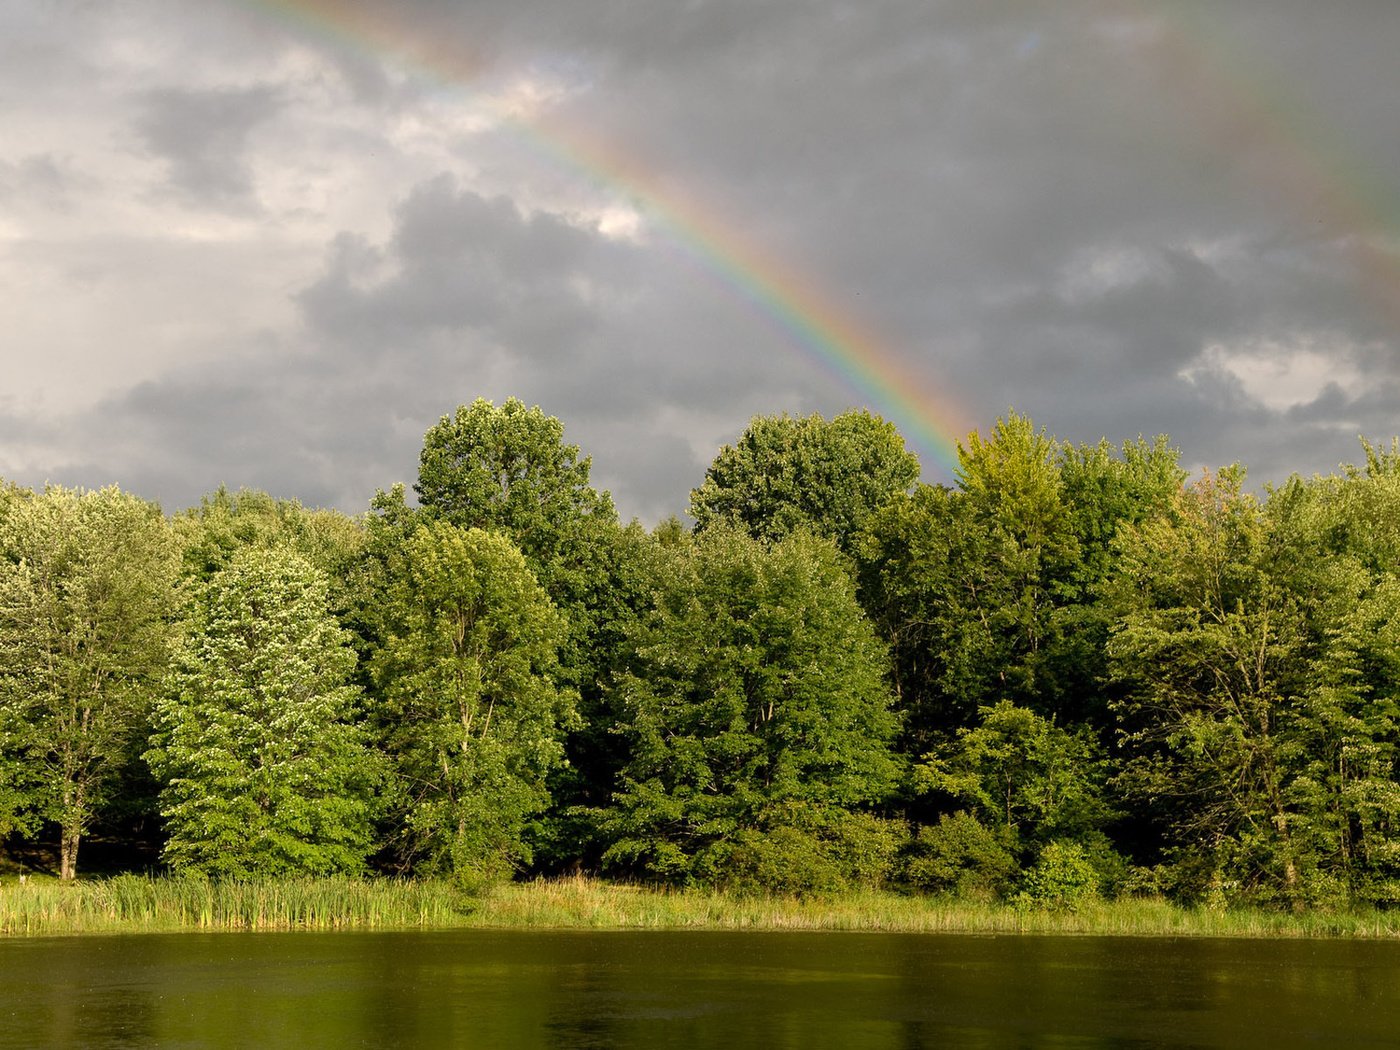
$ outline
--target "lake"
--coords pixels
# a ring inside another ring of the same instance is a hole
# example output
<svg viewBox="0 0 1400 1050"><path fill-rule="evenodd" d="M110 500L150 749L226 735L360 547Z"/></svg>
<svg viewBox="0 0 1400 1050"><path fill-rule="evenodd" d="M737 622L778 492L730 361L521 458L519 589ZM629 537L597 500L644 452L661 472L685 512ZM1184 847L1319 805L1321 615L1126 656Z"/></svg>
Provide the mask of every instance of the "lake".
<svg viewBox="0 0 1400 1050"><path fill-rule="evenodd" d="M1400 1046L1400 944L1388 942L1038 937L839 933L457 931L449 932L128 935L0 940L0 1046L181 1047L461 1046L466 1047L974 1047L978 1048L1331 1047Z"/></svg>

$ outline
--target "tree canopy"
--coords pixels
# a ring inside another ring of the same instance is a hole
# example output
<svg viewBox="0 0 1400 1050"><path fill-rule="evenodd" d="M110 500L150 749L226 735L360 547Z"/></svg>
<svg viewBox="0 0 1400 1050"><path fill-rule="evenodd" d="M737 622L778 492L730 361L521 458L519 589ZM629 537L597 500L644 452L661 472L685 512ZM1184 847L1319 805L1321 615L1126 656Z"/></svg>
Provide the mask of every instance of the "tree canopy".
<svg viewBox="0 0 1400 1050"><path fill-rule="evenodd" d="M207 582L196 585L170 672L168 692L157 702L147 762L165 785L160 800L168 834L164 857L173 868L226 877L362 871L373 844L374 797L380 778L380 758L369 749L359 721L359 693L347 682L356 660L348 638L330 613L325 577L299 555L282 549L250 546L236 552Z"/></svg>
<svg viewBox="0 0 1400 1050"><path fill-rule="evenodd" d="M650 612L632 633L628 667L614 685L631 756L605 823L612 839L608 860L666 877L702 876L724 870L739 844L761 832L811 837L841 830L837 814L884 799L895 786L899 766L888 748L896 726L885 681L886 655L855 600L854 589L831 543L800 533L770 544L732 528L714 527L673 552Z"/></svg>
<svg viewBox="0 0 1400 1050"><path fill-rule="evenodd" d="M760 416L718 454L690 496L694 523L621 524L559 421L521 403L476 401L445 416L425 434L415 507L401 484L380 492L360 517L223 488L174 517L122 492L0 487L0 848L56 857L55 871L75 876L79 842L110 844L139 868L161 847L167 866L224 877L363 871L484 883L498 878L575 871L808 894L885 883L1030 907L1076 907L1097 895L1148 893L1194 903L1393 907L1400 899L1400 443L1362 446L1362 461L1337 473L1254 490L1240 466L1188 476L1166 438L1074 445L1014 413L964 440L950 485L925 484L897 432L876 415Z"/></svg>
<svg viewBox="0 0 1400 1050"><path fill-rule="evenodd" d="M724 446L712 462L701 485L692 491L690 511L700 532L720 522L737 525L758 538L776 539L800 529L833 539L845 550L871 515L897 495L908 491L919 477L919 464L893 425L866 411L847 411L828 421L820 417L756 416L735 444Z"/></svg>

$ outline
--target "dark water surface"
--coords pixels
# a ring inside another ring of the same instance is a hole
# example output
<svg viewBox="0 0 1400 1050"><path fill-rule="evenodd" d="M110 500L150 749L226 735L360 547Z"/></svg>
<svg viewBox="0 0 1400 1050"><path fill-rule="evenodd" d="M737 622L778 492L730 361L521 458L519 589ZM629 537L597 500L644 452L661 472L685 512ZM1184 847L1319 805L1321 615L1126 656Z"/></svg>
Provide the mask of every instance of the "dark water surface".
<svg viewBox="0 0 1400 1050"><path fill-rule="evenodd" d="M931 1047L1025 1048L1156 1047L1400 1047L1400 944L1383 942L1019 937L830 933L460 931L437 933L184 934L0 940L0 1046L215 1047L461 1046L466 1047Z"/></svg>

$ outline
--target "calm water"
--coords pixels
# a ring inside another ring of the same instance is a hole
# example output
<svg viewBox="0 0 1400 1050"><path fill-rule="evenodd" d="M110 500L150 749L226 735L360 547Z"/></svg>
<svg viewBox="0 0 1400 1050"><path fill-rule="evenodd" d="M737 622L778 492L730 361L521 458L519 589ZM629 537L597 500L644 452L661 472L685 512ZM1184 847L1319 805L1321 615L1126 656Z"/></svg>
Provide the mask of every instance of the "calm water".
<svg viewBox="0 0 1400 1050"><path fill-rule="evenodd" d="M1400 1047L1400 944L1389 943L699 932L610 933L465 931L447 933L150 935L0 941L0 1046L187 1047L457 1046L472 1047L1147 1047Z"/></svg>

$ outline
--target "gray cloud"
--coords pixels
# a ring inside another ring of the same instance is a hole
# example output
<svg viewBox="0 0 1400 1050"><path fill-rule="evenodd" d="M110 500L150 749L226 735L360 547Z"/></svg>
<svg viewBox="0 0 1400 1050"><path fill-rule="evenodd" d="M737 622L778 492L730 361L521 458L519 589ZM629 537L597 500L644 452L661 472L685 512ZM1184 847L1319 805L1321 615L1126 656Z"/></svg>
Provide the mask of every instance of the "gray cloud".
<svg viewBox="0 0 1400 1050"><path fill-rule="evenodd" d="M561 417L628 515L681 511L711 452L757 411L836 412L865 399L770 300L790 271L808 290L802 309L821 334L821 310L866 322L910 371L929 377L983 430L1011 405L1074 441L1169 432L1190 464L1244 460L1260 483L1357 458L1356 436L1393 433L1400 353L1400 110L1396 4L1083 0L1064 2L725 0L669 6L647 1L403 0L363 47L352 46L364 0L341 5L342 37L250 9L207 11L160 0L136 0L68 35L36 6L0 15L0 116L20 129L0 161L0 283L35 320L4 354L40 354L73 315L101 337L92 359L159 344L128 377L82 405L10 406L0 461L22 478L120 482L179 506L223 480L358 509L375 487L412 478L421 432L442 413L476 396L520 396ZM208 304L222 330L200 329L187 309L162 316L138 290L165 287ZM128 188L149 184L149 158L163 164L170 202L149 193L134 210ZM130 128L145 154L135 163L93 128ZM86 295L78 280L100 258L103 295ZM741 263L741 241L775 266ZM102 83L97 96L64 84Z"/></svg>
<svg viewBox="0 0 1400 1050"><path fill-rule="evenodd" d="M286 102L274 88L258 86L245 88L221 88L190 90L161 87L145 94L133 131L146 150L166 163L168 186L194 203L216 206L247 203L256 195L248 154L248 138L255 127L274 116Z"/></svg>

